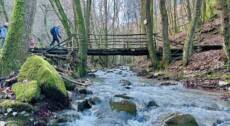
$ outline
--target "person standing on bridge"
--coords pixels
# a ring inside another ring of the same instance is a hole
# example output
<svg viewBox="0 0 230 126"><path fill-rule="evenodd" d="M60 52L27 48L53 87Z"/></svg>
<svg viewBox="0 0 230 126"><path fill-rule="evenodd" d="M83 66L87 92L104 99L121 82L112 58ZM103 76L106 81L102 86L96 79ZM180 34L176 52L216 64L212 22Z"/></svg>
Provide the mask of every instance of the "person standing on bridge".
<svg viewBox="0 0 230 126"><path fill-rule="evenodd" d="M55 27L51 28L51 31L50 31L53 38L52 42L51 42L50 46L53 46L57 40L58 46L60 46L60 42L59 38L62 39L61 35L59 34L61 34L61 30L60 26L53 26Z"/></svg>
<svg viewBox="0 0 230 126"><path fill-rule="evenodd" d="M1 49L4 45L5 40L7 35L8 27L8 23L5 23L0 29L0 39L2 39L1 44L0 42L0 47Z"/></svg>

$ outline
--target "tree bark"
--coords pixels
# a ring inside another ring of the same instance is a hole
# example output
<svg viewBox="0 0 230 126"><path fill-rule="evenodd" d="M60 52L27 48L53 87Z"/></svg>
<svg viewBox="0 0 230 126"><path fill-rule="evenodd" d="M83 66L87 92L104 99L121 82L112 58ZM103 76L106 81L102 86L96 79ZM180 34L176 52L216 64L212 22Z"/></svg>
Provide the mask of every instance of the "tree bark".
<svg viewBox="0 0 230 126"><path fill-rule="evenodd" d="M188 14L188 19L190 23L192 19L192 14L191 9L190 0L186 0L186 6Z"/></svg>
<svg viewBox="0 0 230 126"><path fill-rule="evenodd" d="M171 57L171 53L169 41L168 34L168 16L165 3L165 0L160 0L160 8L161 16L162 26L163 42L163 63L165 67L170 63Z"/></svg>
<svg viewBox="0 0 230 126"><path fill-rule="evenodd" d="M230 10L230 0L220 0L219 2L221 3L222 11L222 17L223 25L224 41L224 45L226 54L228 58L228 62L227 67L228 65L228 70L230 70L230 12L229 14Z"/></svg>
<svg viewBox="0 0 230 126"><path fill-rule="evenodd" d="M15 4L14 5L12 21L10 23L8 34L6 39L6 43L3 49L3 53L0 65L1 66L0 71L1 75L5 75L10 74L10 73L19 69L26 59L28 55L27 50L29 46L29 42L31 38L32 27L33 25L36 8L36 5L37 1L35 0L15 0Z"/></svg>
<svg viewBox="0 0 230 126"><path fill-rule="evenodd" d="M179 30L177 26L178 26L177 23L177 0L174 0L174 31L176 34Z"/></svg>
<svg viewBox="0 0 230 126"><path fill-rule="evenodd" d="M190 29L187 35L187 38L184 45L183 56L183 64L184 66L188 64L189 57L192 55L192 51L193 41L195 35L195 31L198 25L199 21L201 18L200 19L201 13L201 7L203 2L202 0L198 0L196 1L195 14L190 26Z"/></svg>
<svg viewBox="0 0 230 126"><path fill-rule="evenodd" d="M146 12L147 26L146 24L147 34L148 40L147 45L150 58L153 65L153 68L156 69L158 64L158 62L156 54L156 41L154 37L153 39L153 0L146 0Z"/></svg>
<svg viewBox="0 0 230 126"><path fill-rule="evenodd" d="M141 24L140 22L141 26L140 24L141 28L141 33L146 33L146 30L144 22L146 15L146 3L145 5L146 1L147 0L141 0Z"/></svg>
<svg viewBox="0 0 230 126"><path fill-rule="evenodd" d="M85 25L84 17L82 11L81 4L80 0L73 0L74 6L75 26L75 30L78 31L79 35L80 36L78 37L82 39L79 39L79 47L78 56L79 60L79 64L77 64L76 69L78 72L78 76L82 77L86 75L87 73L87 58L88 44L87 33Z"/></svg>
<svg viewBox="0 0 230 126"><path fill-rule="evenodd" d="M59 17L58 15L60 22L61 20L61 22L68 37L71 38L72 36L71 28L71 24L62 6L60 2L60 0L49 0L51 4L56 11L57 14L58 12Z"/></svg>
<svg viewBox="0 0 230 126"><path fill-rule="evenodd" d="M4 0L0 0L0 4L2 7L2 9L5 19L6 22L9 22L9 19L5 8L5 4Z"/></svg>

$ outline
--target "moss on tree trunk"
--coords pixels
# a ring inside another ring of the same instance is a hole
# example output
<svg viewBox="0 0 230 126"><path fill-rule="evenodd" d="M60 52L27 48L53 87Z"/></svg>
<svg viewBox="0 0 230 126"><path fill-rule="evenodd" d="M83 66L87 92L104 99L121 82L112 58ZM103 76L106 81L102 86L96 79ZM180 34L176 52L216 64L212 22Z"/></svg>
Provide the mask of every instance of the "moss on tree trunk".
<svg viewBox="0 0 230 126"><path fill-rule="evenodd" d="M60 1L61 0L49 0L52 6L55 10L57 15L58 15L59 19L61 22L63 26L65 31L66 31L68 37L70 38L72 37L71 26L70 22L64 10Z"/></svg>
<svg viewBox="0 0 230 126"><path fill-rule="evenodd" d="M220 0L220 2L222 9L222 16L223 26L224 42L225 51L228 58L228 68L230 71L230 0Z"/></svg>
<svg viewBox="0 0 230 126"><path fill-rule="evenodd" d="M14 71L19 69L26 59L28 55L27 50L29 46L29 41L31 34L33 21L36 8L36 0L15 0L12 19L10 23L8 34L6 39L6 43L3 49L3 52L2 57L0 61L0 74L3 76L8 74Z"/></svg>
<svg viewBox="0 0 230 126"><path fill-rule="evenodd" d="M88 44L87 33L85 25L85 23L82 11L81 4L80 0L73 0L74 6L75 23L75 28L77 32L78 30L79 35L80 36L78 37L82 39L79 39L79 48L78 53L79 62L76 67L77 72L78 70L78 75L81 77L86 75L87 71L86 68L87 70L87 58Z"/></svg>
<svg viewBox="0 0 230 126"><path fill-rule="evenodd" d="M201 8L203 1L201 0L197 0L195 10L195 14L193 19L191 23L190 30L188 32L187 38L184 45L183 54L183 65L187 65L188 63L189 58L192 54L192 52L193 40L195 35L195 31L197 27L201 15Z"/></svg>
<svg viewBox="0 0 230 126"><path fill-rule="evenodd" d="M161 16L162 26L163 42L163 64L165 67L170 63L171 57L171 53L169 41L168 34L168 16L166 7L165 3L166 5L165 1L166 2L165 0L160 0L160 8Z"/></svg>
<svg viewBox="0 0 230 126"><path fill-rule="evenodd" d="M153 39L153 9L152 11L153 7L152 8L153 4L153 0L146 0L146 15L147 23L146 27L148 40L147 45L149 53L150 58L152 62L154 68L156 69L158 64L158 62L156 54L156 41L154 37Z"/></svg>

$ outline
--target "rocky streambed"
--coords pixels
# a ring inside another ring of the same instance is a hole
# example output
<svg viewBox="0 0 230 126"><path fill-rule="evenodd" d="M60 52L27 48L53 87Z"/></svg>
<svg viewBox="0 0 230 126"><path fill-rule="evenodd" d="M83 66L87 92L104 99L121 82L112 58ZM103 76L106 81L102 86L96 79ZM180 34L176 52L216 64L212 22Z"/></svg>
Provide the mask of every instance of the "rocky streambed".
<svg viewBox="0 0 230 126"><path fill-rule="evenodd" d="M62 111L55 114L60 126L198 126L230 126L230 99L226 100L220 100L221 95L218 93L214 93L188 89L184 88L181 84L165 85L155 80L151 80L140 78L126 67L121 67L117 69L103 70L99 70L94 73L96 76L90 79L94 83L86 89L78 90L76 95L74 92L72 95L71 109Z"/></svg>

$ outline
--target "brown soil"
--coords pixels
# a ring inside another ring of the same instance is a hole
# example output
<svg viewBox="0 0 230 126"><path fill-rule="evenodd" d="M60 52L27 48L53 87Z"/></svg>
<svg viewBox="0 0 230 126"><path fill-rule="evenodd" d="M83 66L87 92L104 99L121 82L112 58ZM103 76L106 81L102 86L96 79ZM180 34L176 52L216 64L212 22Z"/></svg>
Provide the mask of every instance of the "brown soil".
<svg viewBox="0 0 230 126"><path fill-rule="evenodd" d="M210 50L212 51L200 52L199 53L195 52L191 57L189 63L186 67L183 67L182 62L181 60L172 62L170 66L163 71L165 77L166 76L170 79L175 80L179 80L184 83L183 84L185 87L205 90L212 91L218 91L225 92L223 98L230 97L230 93L225 91L226 87L219 87L218 84L220 80L224 80L225 79L223 75L228 74L230 74L225 68L226 54L225 56L224 50ZM196 44L205 45L218 45L223 44L223 38L221 34L221 21L219 18L204 24L201 29L198 33L199 38L196 39ZM186 38L187 34L186 32L182 32L170 37L171 43L171 47L178 48L183 48L183 44ZM151 66L149 61L147 60L137 61L133 68L134 69L138 72L149 71L149 70Z"/></svg>

